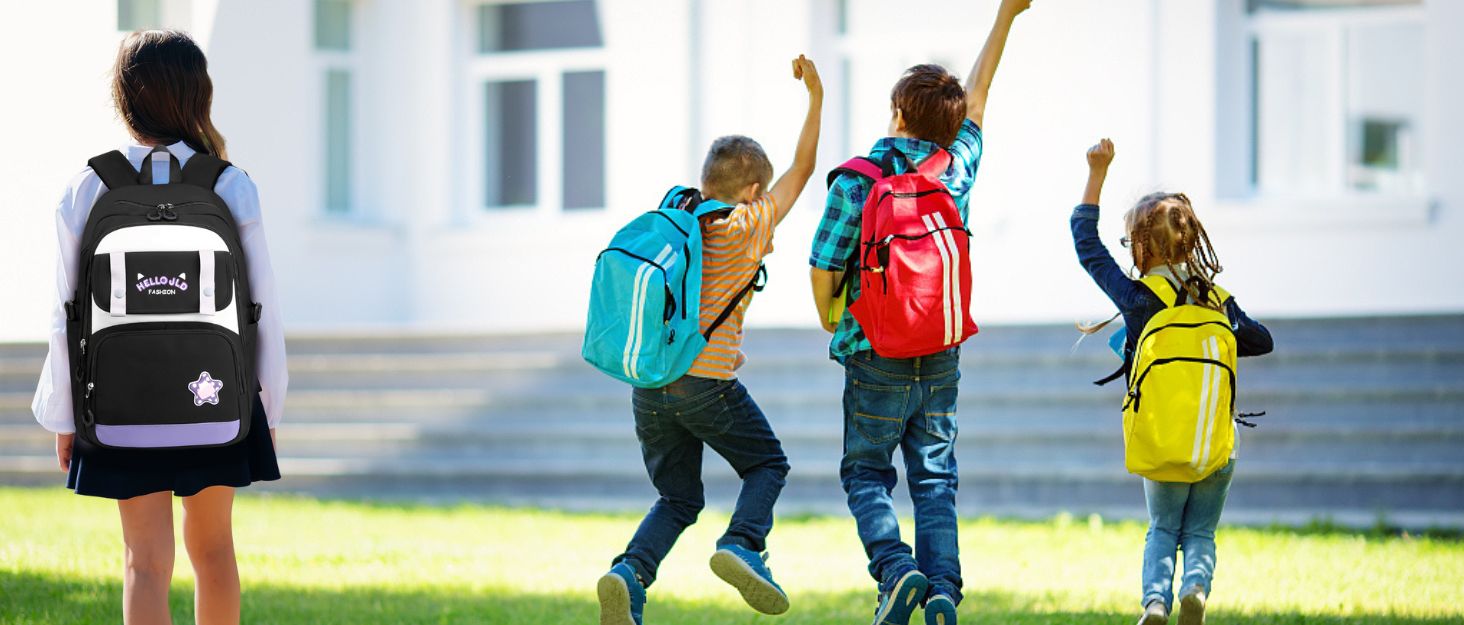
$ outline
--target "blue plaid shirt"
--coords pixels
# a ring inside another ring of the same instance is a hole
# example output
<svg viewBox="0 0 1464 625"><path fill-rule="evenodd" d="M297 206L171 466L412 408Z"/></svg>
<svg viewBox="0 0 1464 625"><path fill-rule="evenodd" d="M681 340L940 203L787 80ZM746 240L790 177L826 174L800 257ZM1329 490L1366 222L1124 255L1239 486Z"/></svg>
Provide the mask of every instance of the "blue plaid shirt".
<svg viewBox="0 0 1464 625"><path fill-rule="evenodd" d="M871 183L861 176L845 174L838 177L829 189L825 212L814 238L810 260L811 267L829 271L843 271L857 248L861 231L862 212ZM952 166L940 177L953 196L963 222L967 221L969 192L973 184L982 154L982 130L970 119L964 121L954 143L948 149L952 157ZM846 308L834 334L830 347L831 358L842 363L846 357L858 352L872 349L860 326ZM875 143L868 156L878 163L891 148L898 149L917 163L938 149L935 143L918 139L885 137ZM856 275L850 282L849 303L858 298L859 282ZM903 172L904 166L897 158L896 168Z"/></svg>

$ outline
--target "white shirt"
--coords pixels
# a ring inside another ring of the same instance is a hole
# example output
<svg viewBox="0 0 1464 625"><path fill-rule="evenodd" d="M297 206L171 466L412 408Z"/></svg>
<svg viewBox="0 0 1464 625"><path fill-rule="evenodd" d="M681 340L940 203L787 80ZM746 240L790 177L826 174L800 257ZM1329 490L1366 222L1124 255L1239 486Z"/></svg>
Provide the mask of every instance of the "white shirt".
<svg viewBox="0 0 1464 625"><path fill-rule="evenodd" d="M91 210L97 200L108 189L89 166L72 180L56 208L56 221L59 253L56 286L56 299L49 338L49 350L32 403L32 410L38 422L50 432L73 433L75 429L64 303L74 297L79 259L79 242ZM262 315L257 327L257 368L262 400L270 428L275 428L281 419L288 382L285 345L274 278L264 232L256 185L243 171L231 166L221 172L214 190L227 204L236 222L245 257L253 301L262 305ZM135 169L139 167L153 147L131 144L121 149ZM196 152L182 141L166 147L183 165Z"/></svg>

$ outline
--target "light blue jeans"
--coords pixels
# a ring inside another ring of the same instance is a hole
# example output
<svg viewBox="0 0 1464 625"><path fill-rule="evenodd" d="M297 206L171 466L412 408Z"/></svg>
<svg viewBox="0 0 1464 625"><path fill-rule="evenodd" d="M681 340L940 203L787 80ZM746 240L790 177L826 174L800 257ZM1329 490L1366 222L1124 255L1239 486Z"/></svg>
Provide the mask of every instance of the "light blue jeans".
<svg viewBox="0 0 1464 625"><path fill-rule="evenodd" d="M1173 604L1173 585L1177 550L1182 549L1184 555L1181 594L1197 586L1210 593L1216 561L1215 533L1230 486L1235 464L1233 460L1224 467L1197 483L1158 482L1144 479L1144 490L1150 522L1146 540L1142 573L1142 606L1159 599L1172 612Z"/></svg>

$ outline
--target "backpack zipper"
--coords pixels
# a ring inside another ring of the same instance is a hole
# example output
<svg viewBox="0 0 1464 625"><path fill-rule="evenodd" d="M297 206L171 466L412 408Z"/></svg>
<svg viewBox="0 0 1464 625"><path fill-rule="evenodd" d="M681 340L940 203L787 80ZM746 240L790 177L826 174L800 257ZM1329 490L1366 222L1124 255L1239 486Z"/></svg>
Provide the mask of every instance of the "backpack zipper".
<svg viewBox="0 0 1464 625"><path fill-rule="evenodd" d="M1212 321L1204 321L1206 322L1184 323L1169 323L1147 331L1143 333L1135 343L1136 348L1145 340L1151 336L1162 330L1170 328L1197 328L1209 325L1218 325L1229 329L1233 332L1228 322Z"/></svg>
<svg viewBox="0 0 1464 625"><path fill-rule="evenodd" d="M1140 387L1149 372L1156 366L1178 362L1189 362L1215 365L1221 367L1229 374L1228 379L1231 392L1230 405L1230 410L1233 415L1236 396L1236 375L1234 370L1227 364L1218 360L1212 359L1189 357L1172 357L1156 359L1149 364L1134 382L1128 393L1123 409L1127 410L1131 403L1135 412L1139 410L1142 393Z"/></svg>

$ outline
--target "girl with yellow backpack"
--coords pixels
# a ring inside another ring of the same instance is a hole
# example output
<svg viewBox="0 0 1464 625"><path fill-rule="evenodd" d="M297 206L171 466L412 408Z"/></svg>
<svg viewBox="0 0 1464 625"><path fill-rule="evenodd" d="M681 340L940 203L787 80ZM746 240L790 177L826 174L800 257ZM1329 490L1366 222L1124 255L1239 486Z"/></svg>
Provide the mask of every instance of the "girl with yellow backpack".
<svg viewBox="0 0 1464 625"><path fill-rule="evenodd" d="M1098 237L1099 195L1115 150L1112 141L1105 139L1088 150L1089 177L1082 202L1071 215L1071 227L1080 264L1117 306L1124 321L1123 354L1125 367L1100 383L1125 375L1129 384L1123 406L1126 468L1142 477L1150 522L1143 556L1141 625L1166 625L1173 605L1173 581L1177 549L1184 552L1179 621L1180 625L1202 625L1216 560L1215 532L1231 482L1236 454L1235 436L1236 358L1270 353L1274 344L1267 328L1247 316L1214 278L1223 269L1186 195L1160 192L1145 196L1124 215L1126 235L1120 242L1130 250L1138 279L1128 276ZM1079 329L1092 335L1112 320Z"/></svg>

